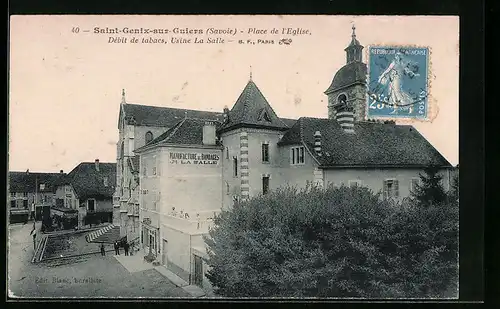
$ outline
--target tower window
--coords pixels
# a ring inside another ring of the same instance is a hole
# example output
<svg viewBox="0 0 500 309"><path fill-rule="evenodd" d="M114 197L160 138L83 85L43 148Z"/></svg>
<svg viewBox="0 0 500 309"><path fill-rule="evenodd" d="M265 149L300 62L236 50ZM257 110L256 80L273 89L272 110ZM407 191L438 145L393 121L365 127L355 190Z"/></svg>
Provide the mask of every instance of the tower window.
<svg viewBox="0 0 500 309"><path fill-rule="evenodd" d="M268 176L263 176L262 179L262 183L263 195L267 194L269 191L269 181L270 177Z"/></svg>
<svg viewBox="0 0 500 309"><path fill-rule="evenodd" d="M337 103L340 105L346 105L347 101L347 96L344 94L340 94L337 99Z"/></svg>
<svg viewBox="0 0 500 309"><path fill-rule="evenodd" d="M153 135L151 131L149 131L145 134L145 138L146 144L153 140Z"/></svg>
<svg viewBox="0 0 500 309"><path fill-rule="evenodd" d="M263 145L262 143L262 162L264 162L268 163L269 161L269 145L268 143L264 143Z"/></svg>

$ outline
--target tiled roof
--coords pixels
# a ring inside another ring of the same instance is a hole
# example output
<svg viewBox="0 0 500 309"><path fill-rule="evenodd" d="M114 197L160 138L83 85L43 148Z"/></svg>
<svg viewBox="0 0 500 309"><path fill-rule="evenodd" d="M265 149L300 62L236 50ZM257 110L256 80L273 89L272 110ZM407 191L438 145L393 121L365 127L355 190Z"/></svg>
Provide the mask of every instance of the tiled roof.
<svg viewBox="0 0 500 309"><path fill-rule="evenodd" d="M125 103L121 105L126 118L133 117L136 125L141 126L171 127L186 117L207 119L223 121L223 114L214 112L173 108L141 105ZM123 115L120 112L120 117Z"/></svg>
<svg viewBox="0 0 500 309"><path fill-rule="evenodd" d="M345 133L336 120L311 118L300 118L297 122L284 136L279 144L281 145L305 143L311 152L323 167L348 166L366 166L375 167L379 166L390 167L419 167L432 165L446 167L452 166L413 126L367 122L355 122L354 127L355 134ZM317 130L321 132L322 156L317 156L314 150L314 134Z"/></svg>
<svg viewBox="0 0 500 309"><path fill-rule="evenodd" d="M330 86L325 92L325 94L329 94L329 93L340 89L346 86L356 83L366 83L367 68L366 64L358 61L354 61L344 66L339 70L337 72L334 77Z"/></svg>
<svg viewBox="0 0 500 309"><path fill-rule="evenodd" d="M242 126L253 126L270 128L283 129L288 128L287 124L278 117L262 93L258 88L254 82L251 79L247 84L229 113L229 119L221 128L222 132L232 128Z"/></svg>
<svg viewBox="0 0 500 309"><path fill-rule="evenodd" d="M150 142L146 145L137 149L136 151L139 151L146 147L149 147L153 145L162 144L190 145L203 145L203 127L207 121L213 121L209 119L185 118L164 133L159 136ZM216 128L220 126L220 123L214 121Z"/></svg>
<svg viewBox="0 0 500 309"><path fill-rule="evenodd" d="M13 171L9 173L9 188L10 192L30 193L41 192L55 192L57 183L57 182L67 174L61 173L49 173L19 172ZM44 184L44 187L41 191L40 184ZM37 184L38 188L36 190Z"/></svg>
<svg viewBox="0 0 500 309"><path fill-rule="evenodd" d="M129 157L128 159L128 163L130 168L132 172L137 172L139 171L140 157L139 155L135 155L137 156Z"/></svg>
<svg viewBox="0 0 500 309"><path fill-rule="evenodd" d="M294 124L296 123L297 119L279 118L290 128L293 127Z"/></svg>
<svg viewBox="0 0 500 309"><path fill-rule="evenodd" d="M107 163L99 162L99 171L97 171L95 162L82 162L69 173L66 180L71 184L76 194L80 200L84 200L88 198L107 199L112 197L115 191L116 179L116 163ZM107 176L107 186L104 185L104 180Z"/></svg>

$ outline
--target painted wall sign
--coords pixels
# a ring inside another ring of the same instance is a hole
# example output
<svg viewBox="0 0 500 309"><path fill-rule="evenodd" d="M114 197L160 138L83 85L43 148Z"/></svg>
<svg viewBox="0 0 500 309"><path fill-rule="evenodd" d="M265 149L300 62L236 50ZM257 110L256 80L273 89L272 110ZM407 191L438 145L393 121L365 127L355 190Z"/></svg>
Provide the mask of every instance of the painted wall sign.
<svg viewBox="0 0 500 309"><path fill-rule="evenodd" d="M218 154L208 153L182 153L171 152L169 155L169 164L194 165L218 165L220 157Z"/></svg>

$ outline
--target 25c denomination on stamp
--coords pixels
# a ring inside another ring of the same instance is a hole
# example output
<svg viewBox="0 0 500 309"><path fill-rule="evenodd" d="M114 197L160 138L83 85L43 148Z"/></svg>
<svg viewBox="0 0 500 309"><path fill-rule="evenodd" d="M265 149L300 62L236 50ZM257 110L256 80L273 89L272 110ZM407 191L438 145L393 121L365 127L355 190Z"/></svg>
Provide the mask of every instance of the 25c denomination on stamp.
<svg viewBox="0 0 500 309"><path fill-rule="evenodd" d="M429 55L430 51L428 47L394 46L375 45L368 47L368 65L367 100L366 117L369 119L394 119L429 120L430 99L429 94Z"/></svg>

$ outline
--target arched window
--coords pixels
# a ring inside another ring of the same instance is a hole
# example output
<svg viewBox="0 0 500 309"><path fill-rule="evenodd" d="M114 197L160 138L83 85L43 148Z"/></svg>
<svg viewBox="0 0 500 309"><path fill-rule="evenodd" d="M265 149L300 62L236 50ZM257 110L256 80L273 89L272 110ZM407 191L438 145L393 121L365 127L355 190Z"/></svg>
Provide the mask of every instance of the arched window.
<svg viewBox="0 0 500 309"><path fill-rule="evenodd" d="M120 158L123 158L124 156L124 143L122 140L120 148Z"/></svg>
<svg viewBox="0 0 500 309"><path fill-rule="evenodd" d="M153 140L153 135L151 131L148 131L145 135L145 139L146 143L148 143Z"/></svg>

